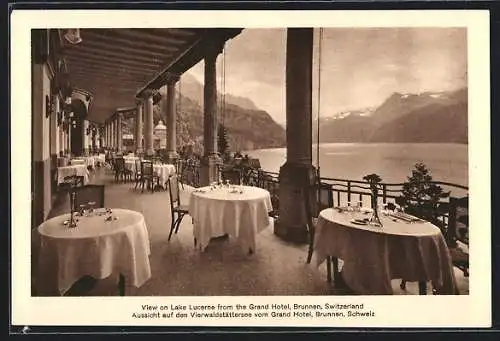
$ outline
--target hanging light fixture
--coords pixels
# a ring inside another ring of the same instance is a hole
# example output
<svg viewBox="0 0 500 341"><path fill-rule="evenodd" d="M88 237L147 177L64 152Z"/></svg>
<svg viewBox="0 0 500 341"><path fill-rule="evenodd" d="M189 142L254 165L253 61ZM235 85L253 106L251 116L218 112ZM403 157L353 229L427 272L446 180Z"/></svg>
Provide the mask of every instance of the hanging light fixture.
<svg viewBox="0 0 500 341"><path fill-rule="evenodd" d="M71 44L75 45L81 43L82 41L80 34L80 30L78 29L67 29L65 33L64 34L64 38Z"/></svg>

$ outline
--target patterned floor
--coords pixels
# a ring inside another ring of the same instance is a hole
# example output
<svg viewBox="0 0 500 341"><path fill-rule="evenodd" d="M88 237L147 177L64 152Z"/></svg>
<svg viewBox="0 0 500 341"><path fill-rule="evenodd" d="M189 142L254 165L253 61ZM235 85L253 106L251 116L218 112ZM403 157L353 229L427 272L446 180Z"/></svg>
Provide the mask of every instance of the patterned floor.
<svg viewBox="0 0 500 341"><path fill-rule="evenodd" d="M196 251L193 246L193 240L191 220L188 215L183 221L178 234L173 236L170 242L167 241L170 224L170 211L168 191L148 192L133 189L133 183L115 183L111 170L99 169L91 174L91 183L106 184L105 201L106 207L125 208L142 212L145 217L151 243L151 254L150 258L152 278L141 287L137 288L127 286L126 294L130 296L221 296L280 295L345 295L350 293L345 289L335 288L327 283L325 266L316 267L306 264L307 247L294 245L285 242L274 235L272 226L258 235L256 252L251 255L244 253L235 241L230 239L213 241L204 252ZM93 296L108 296L117 294L117 274L92 284L83 294ZM418 294L418 283L408 283L405 292L399 288L399 280L392 281L394 293L399 295ZM65 195L57 203L49 216L55 216L69 211L69 203ZM454 269L461 294L468 294L468 281L459 270ZM187 204L190 190L186 188L181 193L181 201ZM36 257L38 239L34 231L32 255ZM38 279L34 278L34 288Z"/></svg>

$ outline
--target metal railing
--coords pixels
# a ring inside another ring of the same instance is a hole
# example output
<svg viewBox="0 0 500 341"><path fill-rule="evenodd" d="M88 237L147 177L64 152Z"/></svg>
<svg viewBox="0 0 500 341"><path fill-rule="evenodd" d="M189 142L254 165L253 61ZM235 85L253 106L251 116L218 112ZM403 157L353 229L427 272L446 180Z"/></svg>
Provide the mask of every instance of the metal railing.
<svg viewBox="0 0 500 341"><path fill-rule="evenodd" d="M449 245L454 245L458 239L468 245L468 238L462 238L457 232L457 213L456 198L463 197L468 197L468 186L448 182L434 181L433 183L442 187L446 191L450 191L451 195L440 200L437 205L437 209L432 213L435 218L434 222L441 229ZM329 190L330 205L335 206L359 205L367 207L371 206L371 197L372 193L369 184L365 181L335 178L321 177L321 191ZM273 207L272 217L279 217L280 191L279 173L264 171L260 169L242 168L240 172L240 184L259 187L269 191ZM380 183L378 201L379 206L390 203L398 204L403 192L403 183ZM178 170L183 183L196 187L200 187L199 163L188 163ZM224 180L222 173L220 179Z"/></svg>

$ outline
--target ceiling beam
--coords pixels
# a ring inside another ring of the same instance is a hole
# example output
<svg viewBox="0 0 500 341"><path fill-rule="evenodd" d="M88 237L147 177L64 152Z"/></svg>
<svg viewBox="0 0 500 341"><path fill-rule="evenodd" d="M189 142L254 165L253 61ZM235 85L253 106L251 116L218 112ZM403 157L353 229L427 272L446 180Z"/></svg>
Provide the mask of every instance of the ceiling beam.
<svg viewBox="0 0 500 341"><path fill-rule="evenodd" d="M92 68L96 65L99 65L103 67L108 67L112 69L129 69L146 72L154 72L161 68L160 66L151 64L140 63L127 61L120 61L114 62L108 59L104 58L98 56L86 55L83 59L82 56L77 57L73 56L66 56L68 71L72 64L80 64L84 63Z"/></svg>
<svg viewBox="0 0 500 341"><path fill-rule="evenodd" d="M157 31L161 31L163 30L168 31L169 34L176 36L190 37L194 37L196 35L203 34L204 28L174 28L160 29L152 28L151 30Z"/></svg>
<svg viewBox="0 0 500 341"><path fill-rule="evenodd" d="M195 35L202 34L202 29L170 28L140 28L141 32L157 36L164 37L180 41L183 41L195 39Z"/></svg>
<svg viewBox="0 0 500 341"><path fill-rule="evenodd" d="M145 57L149 59L155 59L155 58L160 60L165 59L172 55L172 52L160 53L149 50L145 48L129 47L120 45L115 42L114 43L106 42L102 42L90 39L82 40L81 47L84 48L96 48L102 51L111 52L115 52L124 53L133 56L141 57Z"/></svg>
<svg viewBox="0 0 500 341"><path fill-rule="evenodd" d="M188 41L190 40L177 38L168 35L162 36L155 34L147 33L146 29L117 29L112 31L120 36L132 38L137 39L144 41L148 41L154 44L158 44L166 46L169 45L182 45L190 42Z"/></svg>
<svg viewBox="0 0 500 341"><path fill-rule="evenodd" d="M148 50L157 53L161 53L166 54L177 51L178 47L159 45L154 45L142 42L143 41L132 40L118 37L108 33L107 30L101 29L85 29L82 33L82 39L84 40L88 38L93 40L111 44L115 43L119 43L125 46L136 48L140 48Z"/></svg>
<svg viewBox="0 0 500 341"><path fill-rule="evenodd" d="M85 47L72 48L65 49L64 55L77 58L96 57L100 57L106 59L115 63L126 62L144 63L156 66L166 63L164 62L166 61L155 58L150 58L139 56L132 56L128 54L121 53L113 51L103 51L102 49L98 49L89 47L85 48ZM169 60L171 58L165 58L165 60Z"/></svg>
<svg viewBox="0 0 500 341"><path fill-rule="evenodd" d="M103 89L124 88L128 91L136 91L140 86L141 82L133 82L129 80L117 78L96 78L91 81L86 76L82 75L75 75L72 79L72 84L78 87L84 87L82 86L90 87L93 89Z"/></svg>
<svg viewBox="0 0 500 341"><path fill-rule="evenodd" d="M116 73L105 71L107 72L90 71L80 68L74 68L72 72L70 72L70 80L71 84L74 79L84 80L88 83L97 83L108 80L118 80L132 84L136 85L139 84L139 85L143 84L143 80L148 78L147 76L139 77L134 77L128 74L122 73Z"/></svg>
<svg viewBox="0 0 500 341"><path fill-rule="evenodd" d="M143 78L157 72L153 69L142 69L130 66L114 65L96 61L92 63L87 61L80 60L78 61L72 61L69 65L69 73L73 69L82 69L89 72L94 71L98 71L122 74L137 75L135 78Z"/></svg>

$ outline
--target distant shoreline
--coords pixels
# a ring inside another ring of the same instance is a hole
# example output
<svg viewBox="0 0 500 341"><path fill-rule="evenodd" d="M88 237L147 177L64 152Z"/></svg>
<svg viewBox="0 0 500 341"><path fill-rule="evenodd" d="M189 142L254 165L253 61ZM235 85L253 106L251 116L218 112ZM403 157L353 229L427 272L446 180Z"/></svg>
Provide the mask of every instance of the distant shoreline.
<svg viewBox="0 0 500 341"><path fill-rule="evenodd" d="M409 145L414 144L422 145L422 144L445 145L459 145L468 146L468 143L456 142L320 142L320 145L331 145L335 144L342 145L377 145L388 144L392 145L401 144ZM266 150L281 149L286 149L286 145L281 147L273 147L259 148L250 150L242 151L242 153L246 153L254 151ZM312 147L317 145L316 143L312 143Z"/></svg>

